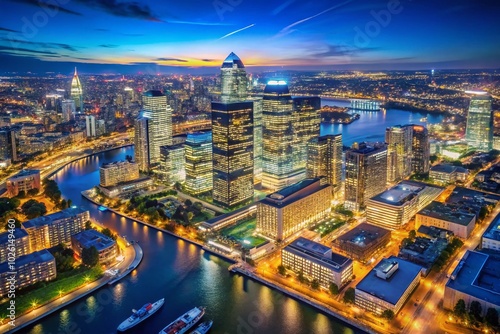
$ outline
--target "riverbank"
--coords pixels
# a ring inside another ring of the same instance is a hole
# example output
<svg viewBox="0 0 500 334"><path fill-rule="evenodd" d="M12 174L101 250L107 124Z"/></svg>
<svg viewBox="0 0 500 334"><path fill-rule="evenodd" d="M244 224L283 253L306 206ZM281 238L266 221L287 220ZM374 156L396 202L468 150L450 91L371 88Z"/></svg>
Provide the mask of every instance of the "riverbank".
<svg viewBox="0 0 500 334"><path fill-rule="evenodd" d="M142 248L136 244L131 247L126 248L125 260L113 267L121 272L118 277L113 277L105 276L95 281L85 285L67 294L49 302L15 319L15 327L13 328L7 323L0 326L0 333L14 333L35 323L47 316L69 305L107 285L111 280L116 281L125 277L135 269L143 259L143 253Z"/></svg>
<svg viewBox="0 0 500 334"><path fill-rule="evenodd" d="M415 107L405 103L396 102L392 101L390 101L380 105L382 106L380 107L387 109L396 109L410 112L415 113L425 114L440 115L447 117L451 115L449 112L436 110L431 110Z"/></svg>

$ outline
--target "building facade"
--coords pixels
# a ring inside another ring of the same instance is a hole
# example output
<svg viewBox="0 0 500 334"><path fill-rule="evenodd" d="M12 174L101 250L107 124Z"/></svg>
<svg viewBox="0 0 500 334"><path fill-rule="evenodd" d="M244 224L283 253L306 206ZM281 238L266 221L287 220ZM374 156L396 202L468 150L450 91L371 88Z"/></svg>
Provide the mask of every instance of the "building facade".
<svg viewBox="0 0 500 334"><path fill-rule="evenodd" d="M18 195L21 190L26 193L30 190L35 189L40 190L41 186L40 175L40 170L23 170L15 175L7 179L6 185L7 191L7 195L10 197L14 197Z"/></svg>
<svg viewBox="0 0 500 334"><path fill-rule="evenodd" d="M249 203L253 201L254 174L253 155L254 151L253 106L253 102L238 102L224 103L212 102L212 144L213 166L213 189L212 194L214 202L224 207L229 208L242 204Z"/></svg>
<svg viewBox="0 0 500 334"><path fill-rule="evenodd" d="M89 210L84 210L78 207L72 207L55 213L35 218L22 223L22 228L29 234L30 246L30 251L38 251L46 248L50 248L58 245L62 243L70 244L71 240L71 236L84 230L86 222L90 220Z"/></svg>
<svg viewBox="0 0 500 334"><path fill-rule="evenodd" d="M37 283L37 282L48 281L55 279L57 274L55 260L54 256L48 251L44 249L17 258L15 262L16 270L16 291ZM0 296L4 296L9 292L10 284L8 280L12 275L8 262L0 263Z"/></svg>
<svg viewBox="0 0 500 334"><path fill-rule="evenodd" d="M349 257L364 263L368 262L370 260L390 242L391 236L391 231L383 228L365 223L362 223L354 228L335 239L333 243L334 247L345 254Z"/></svg>
<svg viewBox="0 0 500 334"><path fill-rule="evenodd" d="M134 120L134 145L135 161L138 163L140 171L144 171L145 172L149 171L150 165L149 142L150 144L149 135L149 118L141 114L139 117Z"/></svg>
<svg viewBox="0 0 500 334"><path fill-rule="evenodd" d="M140 177L138 164L136 162L124 161L117 161L110 163L106 163L101 166L99 170L100 178L100 185L104 187L113 186L123 182L125 182L137 179Z"/></svg>
<svg viewBox="0 0 500 334"><path fill-rule="evenodd" d="M413 126L394 126L386 129L385 138L387 145L387 182L394 182L399 181L410 175L412 170L412 162Z"/></svg>
<svg viewBox="0 0 500 334"><path fill-rule="evenodd" d="M163 171L165 177L164 181L168 184L174 184L177 182L183 183L186 179L185 162L185 150L183 142L182 144L178 144L169 146L160 146L160 166Z"/></svg>
<svg viewBox="0 0 500 334"><path fill-rule="evenodd" d="M371 145L364 143L354 144L352 148L345 153L345 189L344 193L345 199L345 206L348 210L357 211L363 210L368 199L378 194L386 189L387 173L387 149L386 145L382 143L378 143Z"/></svg>
<svg viewBox="0 0 500 334"><path fill-rule="evenodd" d="M185 189L189 194L194 195L210 192L213 188L213 171L212 148L212 132L196 132L194 133L189 133L185 145L185 164L186 178Z"/></svg>
<svg viewBox="0 0 500 334"><path fill-rule="evenodd" d="M320 220L328 215L331 210L331 185L325 184L319 179L306 179L267 196L262 200L257 203L257 224L256 229L257 233L274 240L285 240L299 232L310 224Z"/></svg>
<svg viewBox="0 0 500 334"><path fill-rule="evenodd" d="M318 280L321 287L328 289L331 283L336 284L338 288L342 288L352 279L353 273L353 260L332 252L330 248L323 245L307 239L300 237L281 250L281 261L282 265L297 273L302 272L304 276L312 280Z"/></svg>
<svg viewBox="0 0 500 334"><path fill-rule="evenodd" d="M248 82L246 71L243 63L237 55L231 52L223 62L220 69L221 71L221 100L223 103L228 102L238 102L245 101L248 96L247 90Z"/></svg>
<svg viewBox="0 0 500 334"><path fill-rule="evenodd" d="M4 127L0 129L0 159L5 160L9 160L13 162L18 161L18 143L17 134L15 128L11 127Z"/></svg>
<svg viewBox="0 0 500 334"><path fill-rule="evenodd" d="M70 91L70 98L74 101L76 110L76 112L81 113L85 112L84 111L83 100L83 90L78 76L76 67L75 66L75 71L72 79Z"/></svg>
<svg viewBox="0 0 500 334"><path fill-rule="evenodd" d="M430 168L429 177L436 182L444 185L456 182L466 182L469 174L469 171L465 168L457 166L450 165L444 164L440 164Z"/></svg>
<svg viewBox="0 0 500 334"><path fill-rule="evenodd" d="M97 135L96 123L96 119L95 116L91 115L87 115L85 116L86 126L86 136L89 137L96 137Z"/></svg>
<svg viewBox="0 0 500 334"><path fill-rule="evenodd" d="M491 249L496 251L500 251L500 215L497 215L490 224L490 225L487 229L483 234L482 236L482 240L481 244L483 249Z"/></svg>
<svg viewBox="0 0 500 334"><path fill-rule="evenodd" d="M28 233L24 230L17 227L12 234L9 232L5 232L0 234L0 263L8 261L9 254L12 250L12 247L14 247L15 257L16 258L30 253L30 248L29 237ZM9 235L13 235L13 239L11 236L9 239Z"/></svg>
<svg viewBox="0 0 500 334"><path fill-rule="evenodd" d="M343 153L342 134L337 135L327 135L311 139L307 144L306 175L308 178L325 177L332 186L335 195L340 191L342 180L342 151Z"/></svg>
<svg viewBox="0 0 500 334"><path fill-rule="evenodd" d="M64 122L68 122L74 119L74 116L76 112L75 101L73 100L62 100L61 102L62 116Z"/></svg>
<svg viewBox="0 0 500 334"><path fill-rule="evenodd" d="M432 226L450 231L456 236L461 238L466 239L470 236L476 224L476 215L461 210L455 205L449 205L438 202L432 202L416 214L415 221L415 228L417 229L421 226Z"/></svg>
<svg viewBox="0 0 500 334"><path fill-rule="evenodd" d="M412 125L413 131L412 145L411 166L411 172L418 174L425 174L429 173L430 163L430 147L429 136L427 128L423 126L419 125Z"/></svg>
<svg viewBox="0 0 500 334"><path fill-rule="evenodd" d="M77 259L81 260L82 256L83 249L92 247L96 248L99 254L99 264L103 265L107 265L112 264L116 261L116 257L119 255L118 248L116 241L93 229L85 230L72 236L71 239L71 245Z"/></svg>
<svg viewBox="0 0 500 334"><path fill-rule="evenodd" d="M493 121L492 97L484 93L473 93L470 102L467 119L465 138L468 146L479 151L489 151L492 149L494 128Z"/></svg>
<svg viewBox="0 0 500 334"><path fill-rule="evenodd" d="M307 152L307 143L314 138L317 138L320 134L320 128L321 116L320 112L321 106L321 99L318 97L293 97L294 111L297 115L296 118L297 122L294 126L294 133L298 140L298 150L293 153L299 155L293 159L296 163L295 169L306 170Z"/></svg>

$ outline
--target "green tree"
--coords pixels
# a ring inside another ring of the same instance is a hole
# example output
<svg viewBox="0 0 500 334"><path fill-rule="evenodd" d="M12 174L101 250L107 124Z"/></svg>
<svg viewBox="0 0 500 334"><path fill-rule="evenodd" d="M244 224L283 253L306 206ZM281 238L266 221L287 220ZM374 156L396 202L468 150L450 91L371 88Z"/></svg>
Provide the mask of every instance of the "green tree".
<svg viewBox="0 0 500 334"><path fill-rule="evenodd" d="M317 290L320 288L320 283L318 279L313 279L311 282L311 288Z"/></svg>
<svg viewBox="0 0 500 334"><path fill-rule="evenodd" d="M332 295L337 295L339 294L339 290L338 285L332 282L329 286L329 290Z"/></svg>
<svg viewBox="0 0 500 334"><path fill-rule="evenodd" d="M26 192L24 190L20 190L22 191L19 191L16 197L20 199L25 198L26 196Z"/></svg>
<svg viewBox="0 0 500 334"><path fill-rule="evenodd" d="M36 196L38 194L39 190L38 188L35 188L28 190L27 195L30 197Z"/></svg>
<svg viewBox="0 0 500 334"><path fill-rule="evenodd" d="M416 232L415 230L411 230L408 234L408 237L412 240L414 240L416 237Z"/></svg>
<svg viewBox="0 0 500 334"><path fill-rule="evenodd" d="M489 213L488 207L486 206L484 206L480 209L478 217L481 222L486 218Z"/></svg>
<svg viewBox="0 0 500 334"><path fill-rule="evenodd" d="M47 210L45 204L41 202L39 202L33 199L30 199L21 206L22 211L24 215L26 215L28 219L32 219L43 215L46 214Z"/></svg>
<svg viewBox="0 0 500 334"><path fill-rule="evenodd" d="M481 320L482 307L480 303L477 301L472 301L470 304L469 308L469 312L472 318L476 319L477 320Z"/></svg>
<svg viewBox="0 0 500 334"><path fill-rule="evenodd" d="M467 311L465 302L463 299L459 299L456 304L453 311L454 315L460 319L462 319L465 317L466 311Z"/></svg>
<svg viewBox="0 0 500 334"><path fill-rule="evenodd" d="M99 253L96 247L94 246L90 246L92 247L84 248L82 250L82 255L81 253L82 259L82 263L87 266L92 267L96 266L98 264L99 260Z"/></svg>
<svg viewBox="0 0 500 334"><path fill-rule="evenodd" d="M44 192L47 197L53 202L57 204L60 202L61 198L61 192L56 181L48 179L47 179L43 181Z"/></svg>
<svg viewBox="0 0 500 334"><path fill-rule="evenodd" d="M355 301L355 289L351 287L349 287L344 294L343 299L344 302L347 303L354 303Z"/></svg>
<svg viewBox="0 0 500 334"><path fill-rule="evenodd" d="M497 327L499 324L498 318L499 316L498 311L494 308L488 308L485 316L485 320L487 324L493 327Z"/></svg>
<svg viewBox="0 0 500 334"><path fill-rule="evenodd" d="M278 273L283 276L287 275L286 274L286 270L285 266L281 265L279 265L278 268Z"/></svg>
<svg viewBox="0 0 500 334"><path fill-rule="evenodd" d="M109 228L105 228L101 230L101 233L110 238L114 240L118 239L117 238L117 235L112 232Z"/></svg>
<svg viewBox="0 0 500 334"><path fill-rule="evenodd" d="M92 225L91 221L86 221L85 224L85 230L89 230L92 229Z"/></svg>
<svg viewBox="0 0 500 334"><path fill-rule="evenodd" d="M305 279L304 274L302 270L300 270L297 277L300 283L305 283L306 281L306 277Z"/></svg>
<svg viewBox="0 0 500 334"><path fill-rule="evenodd" d="M394 317L394 312L391 310L387 309L383 311L381 315L384 318L388 320L392 320Z"/></svg>
<svg viewBox="0 0 500 334"><path fill-rule="evenodd" d="M14 219L14 224L16 229L19 228L23 227L21 226L21 222L16 218L11 218ZM8 230L9 229L9 225L10 225L8 221L8 219L5 224L5 230Z"/></svg>
<svg viewBox="0 0 500 334"><path fill-rule="evenodd" d="M184 203L187 207L189 207L193 204L191 200L190 199L186 199Z"/></svg>

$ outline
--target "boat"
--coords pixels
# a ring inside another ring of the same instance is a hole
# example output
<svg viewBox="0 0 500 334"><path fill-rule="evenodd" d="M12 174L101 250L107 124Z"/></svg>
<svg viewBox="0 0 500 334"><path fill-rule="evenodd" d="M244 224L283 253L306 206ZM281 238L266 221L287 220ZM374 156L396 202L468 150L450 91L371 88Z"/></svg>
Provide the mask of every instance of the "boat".
<svg viewBox="0 0 500 334"><path fill-rule="evenodd" d="M117 329L119 331L124 331L138 324L153 314L158 310L159 310L164 303L164 298L163 298L152 304L150 303L144 305L137 311L133 311L133 314L119 325Z"/></svg>
<svg viewBox="0 0 500 334"><path fill-rule="evenodd" d="M212 320L208 321L207 321L200 324L191 334L205 334L209 331L212 326L213 322Z"/></svg>
<svg viewBox="0 0 500 334"><path fill-rule="evenodd" d="M100 205L98 209L100 210L98 211L104 212L108 210L108 208L104 206Z"/></svg>
<svg viewBox="0 0 500 334"><path fill-rule="evenodd" d="M201 319L205 312L205 307L195 307L184 314L175 320L160 331L159 334L181 334L185 333L197 323Z"/></svg>

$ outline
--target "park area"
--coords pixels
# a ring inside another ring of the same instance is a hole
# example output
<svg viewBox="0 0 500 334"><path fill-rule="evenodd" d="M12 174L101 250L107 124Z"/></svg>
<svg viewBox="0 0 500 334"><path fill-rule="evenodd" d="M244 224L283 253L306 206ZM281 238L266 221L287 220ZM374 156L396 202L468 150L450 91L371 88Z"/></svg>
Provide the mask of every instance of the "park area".
<svg viewBox="0 0 500 334"><path fill-rule="evenodd" d="M243 247L248 249L256 247L266 242L266 239L254 235L256 227L256 218L247 218L230 227L224 229L220 232L224 237L235 240L243 246Z"/></svg>
<svg viewBox="0 0 500 334"><path fill-rule="evenodd" d="M309 227L309 230L313 231L317 233L322 237L326 236L327 235L340 227L345 224L345 221L338 218L330 218L317 224L313 225Z"/></svg>

